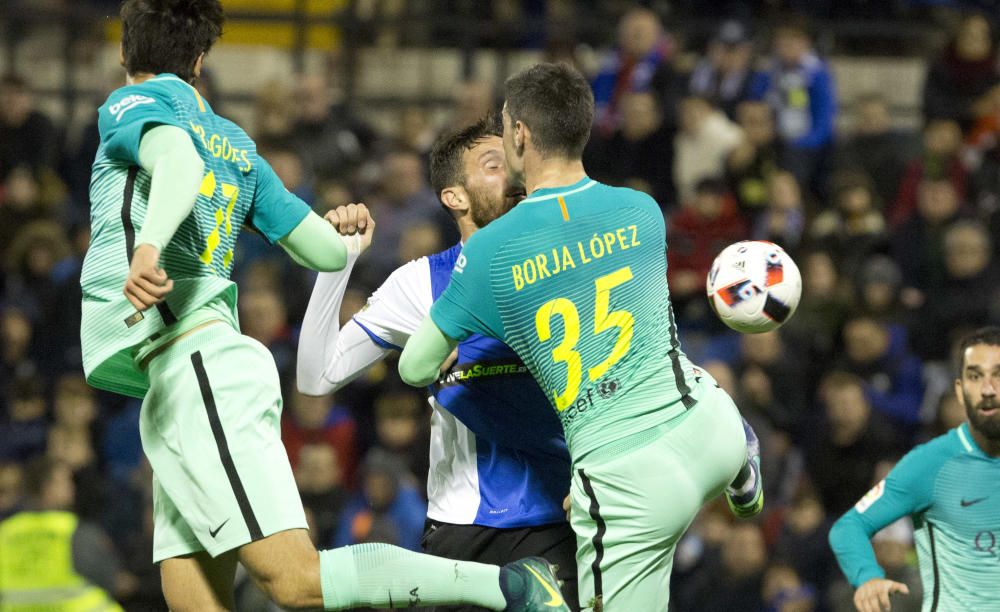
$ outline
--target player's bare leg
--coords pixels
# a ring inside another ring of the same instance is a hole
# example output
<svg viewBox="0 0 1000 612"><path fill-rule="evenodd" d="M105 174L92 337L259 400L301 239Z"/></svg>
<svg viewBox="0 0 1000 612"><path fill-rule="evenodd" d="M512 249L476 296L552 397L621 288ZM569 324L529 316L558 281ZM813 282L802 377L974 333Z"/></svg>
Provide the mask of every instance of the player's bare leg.
<svg viewBox="0 0 1000 612"><path fill-rule="evenodd" d="M245 545L239 549L239 559L259 588L277 605L286 609L323 609L323 596L321 587L319 554L311 542L306 530L294 529L277 533L260 540Z"/></svg>
<svg viewBox="0 0 1000 612"><path fill-rule="evenodd" d="M233 585L237 561L236 551L231 551L214 558L204 552L167 559L160 564L163 594L169 607L173 612L234 610Z"/></svg>

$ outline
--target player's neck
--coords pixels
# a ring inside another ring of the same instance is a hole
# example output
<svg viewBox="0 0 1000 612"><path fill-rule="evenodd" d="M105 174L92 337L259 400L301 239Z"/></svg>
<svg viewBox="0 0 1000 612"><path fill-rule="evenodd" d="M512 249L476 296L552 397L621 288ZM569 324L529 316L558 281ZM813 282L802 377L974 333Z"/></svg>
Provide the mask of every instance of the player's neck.
<svg viewBox="0 0 1000 612"><path fill-rule="evenodd" d="M578 182L587 176L581 159L572 160L560 158L556 159L538 160L534 167L529 169L529 164L525 164L525 185L528 196L540 189L564 187Z"/></svg>
<svg viewBox="0 0 1000 612"><path fill-rule="evenodd" d="M969 430L975 442L983 452L989 456L996 458L1000 458L1000 440L996 440L989 438L970 425Z"/></svg>
<svg viewBox="0 0 1000 612"><path fill-rule="evenodd" d="M136 85L142 83L151 79L155 77L155 74L151 73L140 72L135 74L128 74L126 79L127 85Z"/></svg>

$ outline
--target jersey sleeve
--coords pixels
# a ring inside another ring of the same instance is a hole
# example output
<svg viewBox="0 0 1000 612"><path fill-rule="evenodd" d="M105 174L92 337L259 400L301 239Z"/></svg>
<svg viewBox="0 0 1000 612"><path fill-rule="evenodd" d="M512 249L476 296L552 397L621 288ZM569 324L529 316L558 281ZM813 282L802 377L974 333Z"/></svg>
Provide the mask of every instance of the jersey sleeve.
<svg viewBox="0 0 1000 612"><path fill-rule="evenodd" d="M401 350L409 338L417 329L430 310L432 303L432 293L429 264L427 258L421 258L397 269L388 278L372 295L363 309L354 315L353 319L366 333L375 344L383 348Z"/></svg>
<svg viewBox="0 0 1000 612"><path fill-rule="evenodd" d="M829 534L829 541L841 568L850 583L856 588L874 578L882 578L886 575L877 563L870 539L874 534L902 517L921 513L931 506L932 501L934 481L944 459L938 451L940 445L933 442L913 449L892 469L886 478L877 484L850 510L835 523Z"/></svg>
<svg viewBox="0 0 1000 612"><path fill-rule="evenodd" d="M469 239L458 258L448 287L434 303L430 312L431 318L443 333L454 340L461 341L476 333L503 340L503 329L490 284L490 267L493 251L486 237L487 229L482 229Z"/></svg>
<svg viewBox="0 0 1000 612"><path fill-rule="evenodd" d="M112 159L135 165L139 164L139 147L142 136L150 128L160 125L170 125L185 128L174 110L169 92L160 84L153 83L122 87L111 94L106 102L99 110L98 125L101 141L104 145L107 156Z"/></svg>
<svg viewBox="0 0 1000 612"><path fill-rule="evenodd" d="M311 211L309 205L287 190L266 160L258 156L256 167L257 176L256 187L251 209L246 222L251 225L270 242L273 243L288 235Z"/></svg>

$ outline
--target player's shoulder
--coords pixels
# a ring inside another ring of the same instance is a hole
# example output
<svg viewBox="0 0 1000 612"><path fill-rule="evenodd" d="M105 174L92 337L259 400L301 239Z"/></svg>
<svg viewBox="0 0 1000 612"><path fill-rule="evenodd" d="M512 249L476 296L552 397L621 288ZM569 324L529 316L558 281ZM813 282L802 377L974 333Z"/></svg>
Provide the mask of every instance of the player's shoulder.
<svg viewBox="0 0 1000 612"><path fill-rule="evenodd" d="M897 466L900 471L924 477L936 474L944 465L949 460L966 452L966 447L962 438L967 435L960 426L914 447L904 456Z"/></svg>
<svg viewBox="0 0 1000 612"><path fill-rule="evenodd" d="M424 256L410 261L400 266L393 270L383 283L379 289L389 287L412 286L418 284L423 284L430 275L430 256Z"/></svg>

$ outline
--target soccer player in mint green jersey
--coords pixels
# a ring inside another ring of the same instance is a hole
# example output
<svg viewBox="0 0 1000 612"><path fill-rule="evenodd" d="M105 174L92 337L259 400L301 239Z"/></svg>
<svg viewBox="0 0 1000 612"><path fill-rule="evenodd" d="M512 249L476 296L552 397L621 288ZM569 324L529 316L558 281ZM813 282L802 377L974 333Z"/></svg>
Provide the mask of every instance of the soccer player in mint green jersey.
<svg viewBox="0 0 1000 612"><path fill-rule="evenodd" d="M913 449L868 493L833 526L828 537L848 582L857 589L853 600L859 612L874 612L891 609L890 595L908 596L907 586L887 579L877 562L869 539L878 531L904 516L912 516L923 588L923 612L975 611L980 612L1000 612L1000 327L988 327L972 333L961 340L959 371L954 387L957 398L966 409L967 422L949 432Z"/></svg>
<svg viewBox="0 0 1000 612"><path fill-rule="evenodd" d="M580 603L597 611L667 610L674 547L704 502L723 492L740 475L732 504L750 514L760 509L761 497L755 462L748 460L747 439L738 409L707 373L693 366L681 350L667 288L664 220L656 201L641 192L599 184L586 176L581 159L593 118L593 97L585 78L569 67L542 63L507 80L503 118L506 160L512 180L523 179L529 197L471 237L454 267L451 283L402 353L399 368L404 381L419 385L431 381L457 341L476 333L502 339L519 354L550 400L561 420L572 459L571 522L576 534Z"/></svg>
<svg viewBox="0 0 1000 612"><path fill-rule="evenodd" d="M92 238L82 273L83 304L82 343L87 380L96 387L144 399L139 422L143 446L154 472L154 562L160 563L165 598L173 611L233 609L232 585L237 561L241 562L264 592L284 609L387 607L468 603L496 610L567 610L551 567L544 560L526 559L501 567L423 556L390 545L370 544L317 552L307 536L304 512L280 437L281 396L276 368L268 349L238 332L236 286L229 280L237 235L245 224L279 245L299 264L321 271L338 271L370 245L374 224L363 207L354 206L353 218L340 220L340 233L285 189L243 130L217 115L190 84L200 72L204 56L220 34L224 15L219 0L127 0L122 7L122 61L128 73L128 85L113 92L99 111L100 142L91 183Z"/></svg>

